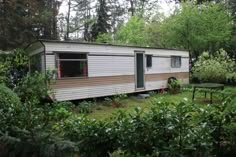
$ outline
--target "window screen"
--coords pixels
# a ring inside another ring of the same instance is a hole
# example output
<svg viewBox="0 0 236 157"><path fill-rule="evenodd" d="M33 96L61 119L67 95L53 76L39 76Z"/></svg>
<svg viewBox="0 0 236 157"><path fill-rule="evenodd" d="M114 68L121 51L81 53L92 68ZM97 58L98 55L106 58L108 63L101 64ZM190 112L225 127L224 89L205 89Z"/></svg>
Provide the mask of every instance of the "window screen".
<svg viewBox="0 0 236 157"><path fill-rule="evenodd" d="M171 56L171 67L174 68L180 68L181 66L181 56Z"/></svg>
<svg viewBox="0 0 236 157"><path fill-rule="evenodd" d="M148 68L152 67L152 55L146 55L146 67L150 67Z"/></svg>
<svg viewBox="0 0 236 157"><path fill-rule="evenodd" d="M87 55L85 54L66 54L60 53L62 54L58 54L57 59L58 78L73 77L83 77L87 76Z"/></svg>

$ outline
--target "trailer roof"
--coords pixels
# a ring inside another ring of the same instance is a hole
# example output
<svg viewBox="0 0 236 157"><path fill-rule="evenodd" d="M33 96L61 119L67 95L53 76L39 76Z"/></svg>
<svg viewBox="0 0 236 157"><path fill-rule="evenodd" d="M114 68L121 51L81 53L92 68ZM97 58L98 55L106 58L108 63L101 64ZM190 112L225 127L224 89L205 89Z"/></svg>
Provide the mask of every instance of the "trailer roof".
<svg viewBox="0 0 236 157"><path fill-rule="evenodd" d="M72 40L68 41L52 40L43 39L39 39L39 41L43 42L58 43L63 43L78 44L96 45L107 46L122 47L140 48L151 49L156 49L171 50L183 51L187 51L188 50L182 49L166 48L149 47L142 46L126 45L114 44L104 43L88 42L84 42Z"/></svg>

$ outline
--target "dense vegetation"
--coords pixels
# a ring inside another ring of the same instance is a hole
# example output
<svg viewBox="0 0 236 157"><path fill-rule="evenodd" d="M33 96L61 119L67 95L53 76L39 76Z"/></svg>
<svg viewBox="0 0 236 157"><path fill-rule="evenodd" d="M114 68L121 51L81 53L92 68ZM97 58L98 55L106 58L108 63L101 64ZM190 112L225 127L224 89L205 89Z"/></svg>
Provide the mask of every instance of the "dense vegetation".
<svg viewBox="0 0 236 157"><path fill-rule="evenodd" d="M210 55L209 52L204 52L195 63L193 69L192 68L193 74L193 79L199 79L200 82L213 82L218 83L235 84L236 82L236 66L235 62L231 59L230 58L225 51L221 49L213 55Z"/></svg>
<svg viewBox="0 0 236 157"><path fill-rule="evenodd" d="M18 96L12 91L2 85L1 88L2 97L7 101L1 101L1 115L3 118L0 131L1 155L24 156L71 156L74 154L87 157L104 156L151 156L156 157L173 156L215 156L235 156L236 151L235 149L236 141L235 137L236 115L235 100L227 99L220 105L213 105L201 106L193 104L184 100L180 103L174 103L162 102L153 99L150 110L144 110L140 108L136 108L132 114L124 112L119 112L107 121L90 119L72 112L73 105L69 103L46 103L42 105L34 96L30 101L20 102Z"/></svg>

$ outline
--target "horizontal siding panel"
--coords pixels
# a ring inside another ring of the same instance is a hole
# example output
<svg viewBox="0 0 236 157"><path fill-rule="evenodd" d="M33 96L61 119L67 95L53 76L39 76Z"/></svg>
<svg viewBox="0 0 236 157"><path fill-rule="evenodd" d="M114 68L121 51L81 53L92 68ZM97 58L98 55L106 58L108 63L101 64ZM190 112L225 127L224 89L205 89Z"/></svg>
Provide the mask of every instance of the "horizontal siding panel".
<svg viewBox="0 0 236 157"><path fill-rule="evenodd" d="M146 68L145 73L148 74L163 73L167 73L171 71L171 68L170 63L171 59L169 58L168 58L152 57L152 67L150 68Z"/></svg>
<svg viewBox="0 0 236 157"><path fill-rule="evenodd" d="M80 99L97 97L108 96L123 93L130 93L134 92L134 83L129 83L127 84L108 85L104 86L88 87L74 88L58 89L54 90L56 99L59 101L73 100Z"/></svg>
<svg viewBox="0 0 236 157"><path fill-rule="evenodd" d="M114 56L88 56L88 71L89 77L106 76L110 76L127 75L134 75L134 57L130 57Z"/></svg>
<svg viewBox="0 0 236 157"><path fill-rule="evenodd" d="M51 87L55 89L62 88L80 87L91 86L109 85L118 84L129 83L133 83L135 82L135 78L134 75L129 75L125 76L114 76L100 77L96 77L80 78L76 78L60 79L56 80L54 84L51 85Z"/></svg>
<svg viewBox="0 0 236 157"><path fill-rule="evenodd" d="M144 88L147 90L154 90L163 88L167 88L167 80L162 80L158 81L147 81L145 84L146 87Z"/></svg>
<svg viewBox="0 0 236 157"><path fill-rule="evenodd" d="M55 64L55 55L46 55L46 69L49 70L55 70L56 69Z"/></svg>

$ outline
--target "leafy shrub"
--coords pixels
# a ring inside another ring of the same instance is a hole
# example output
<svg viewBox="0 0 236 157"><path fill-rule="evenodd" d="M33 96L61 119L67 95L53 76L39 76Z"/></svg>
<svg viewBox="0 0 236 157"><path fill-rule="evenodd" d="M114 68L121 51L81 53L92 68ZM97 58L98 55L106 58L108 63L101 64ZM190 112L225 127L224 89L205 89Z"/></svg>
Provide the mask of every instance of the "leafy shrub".
<svg viewBox="0 0 236 157"><path fill-rule="evenodd" d="M84 101L80 103L78 107L78 109L79 113L83 113L86 114L91 113L94 105L94 103L90 101Z"/></svg>
<svg viewBox="0 0 236 157"><path fill-rule="evenodd" d="M227 73L226 78L226 83L228 84L235 85L236 83L236 72L232 72L234 73Z"/></svg>
<svg viewBox="0 0 236 157"><path fill-rule="evenodd" d="M188 105L184 103L176 104L176 108L174 104L166 103L161 103L155 102L155 106L151 110L147 112L143 112L143 110L137 108L135 113L129 116L123 113L118 115L115 121L116 128L121 150L123 150L131 154L136 155L137 153L144 156L150 154L148 155L158 154L161 156L189 156L192 154L197 154L201 150L202 155L208 156L211 150L209 149L211 141L209 137L210 130L204 125L198 124L198 125L192 120L195 118L195 114L190 114L198 111L195 110L195 106ZM204 143L205 145L201 144Z"/></svg>
<svg viewBox="0 0 236 157"><path fill-rule="evenodd" d="M155 96L157 93L158 92L152 91L149 92L150 96Z"/></svg>
<svg viewBox="0 0 236 157"><path fill-rule="evenodd" d="M231 60L225 51L221 49L214 55L216 56L209 55L209 53L208 52L204 52L199 58L197 62L194 64L193 71L193 77L200 79L200 81L205 82L209 82L222 83L226 82L226 76L231 73L235 71L235 64L233 60Z"/></svg>
<svg viewBox="0 0 236 157"><path fill-rule="evenodd" d="M71 120L67 121L68 122L64 125L65 127L65 136L72 141L76 142L78 144L79 154L82 157L109 157L109 152L113 152L117 147L115 147L116 138L115 133L115 132L111 123L103 122L105 121L92 120L85 117L76 117Z"/></svg>
<svg viewBox="0 0 236 157"><path fill-rule="evenodd" d="M179 80L175 79L177 80L173 79L170 79L167 86L168 86L169 91L171 94L175 94L179 92L180 90L180 84Z"/></svg>
<svg viewBox="0 0 236 157"><path fill-rule="evenodd" d="M49 98L48 97L48 95L50 91L48 84L51 79L52 76L50 72L47 72L47 74L42 74L38 72L33 73L35 74L29 74L22 78L22 79L16 88L15 91L19 96L23 102L27 101L31 101L33 100L38 101L38 103L43 99Z"/></svg>
<svg viewBox="0 0 236 157"><path fill-rule="evenodd" d="M217 155L218 156L222 156L226 155L231 157L235 150L234 134L235 114L235 105L230 105L232 101L227 101L219 106L213 106L209 105L203 108L200 106L183 102L176 104L153 101L153 106L148 112L140 108L136 108L134 113L131 114L120 111L108 121L102 121L89 119L85 117L76 117L70 118L63 123L64 129L65 137L74 142L77 142L80 156L92 157L101 156L108 156L110 155L116 157L128 157L137 156L141 157L172 156L172 157L187 156L191 157L198 156L205 157ZM219 154L217 150L221 150L224 154Z"/></svg>
<svg viewBox="0 0 236 157"><path fill-rule="evenodd" d="M29 69L28 68L29 58L28 53L21 49L16 49L11 52L11 53L3 55L0 56L1 57L0 62L0 83L3 83L8 87L12 89L16 87L23 77L27 74Z"/></svg>
<svg viewBox="0 0 236 157"><path fill-rule="evenodd" d="M106 106L110 106L112 103L112 99L108 97L107 97L104 99L104 103Z"/></svg>
<svg viewBox="0 0 236 157"><path fill-rule="evenodd" d="M125 99L126 97L127 99L127 95L125 94L117 94L113 96L112 101L112 105L115 107L121 107L122 105L121 100Z"/></svg>
<svg viewBox="0 0 236 157"><path fill-rule="evenodd" d="M12 90L5 86L1 84L0 85L0 120L0 126L1 126L0 130L4 128L6 125L6 127L12 124L17 124L16 115L19 114L20 106L21 108L21 103L19 98Z"/></svg>

